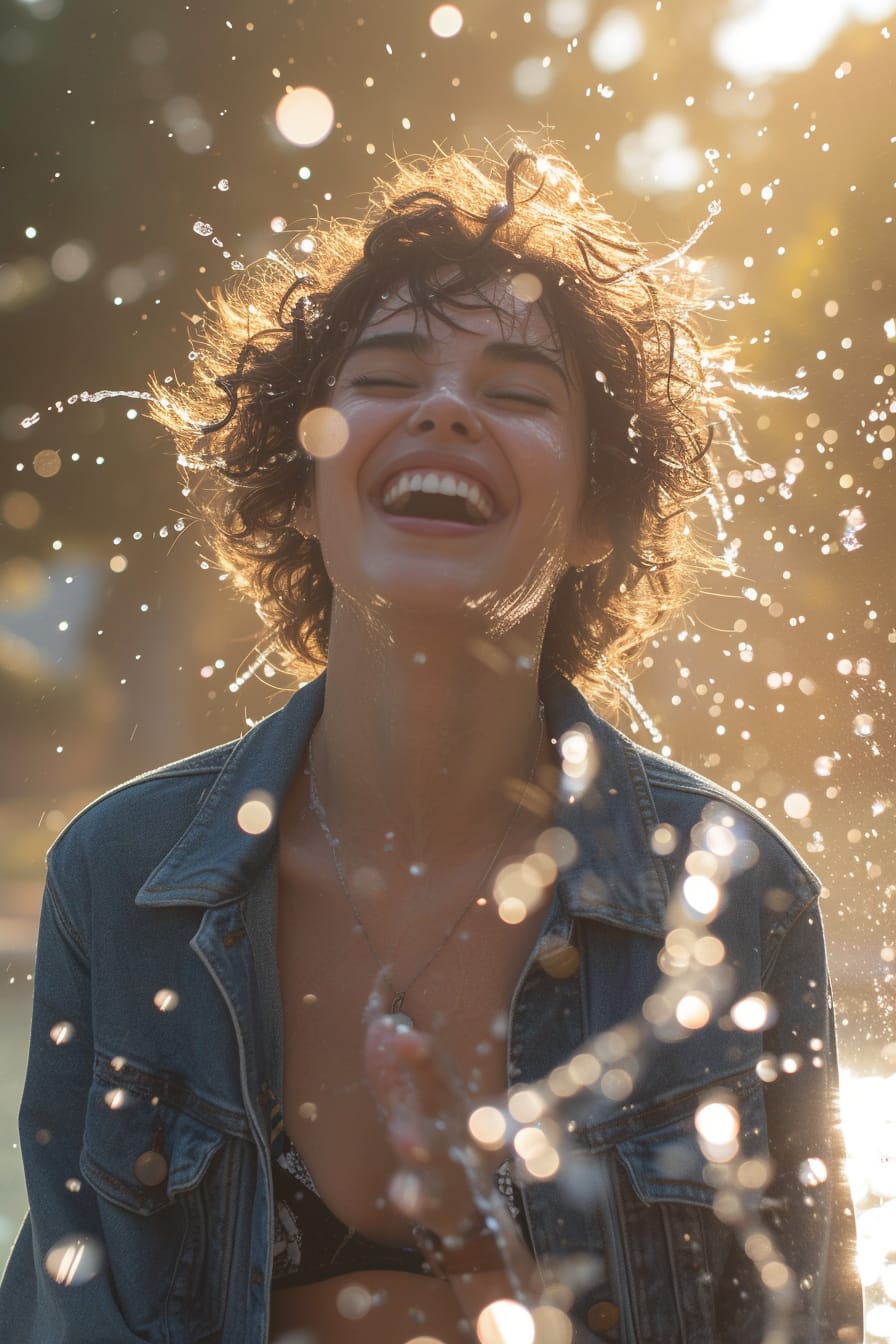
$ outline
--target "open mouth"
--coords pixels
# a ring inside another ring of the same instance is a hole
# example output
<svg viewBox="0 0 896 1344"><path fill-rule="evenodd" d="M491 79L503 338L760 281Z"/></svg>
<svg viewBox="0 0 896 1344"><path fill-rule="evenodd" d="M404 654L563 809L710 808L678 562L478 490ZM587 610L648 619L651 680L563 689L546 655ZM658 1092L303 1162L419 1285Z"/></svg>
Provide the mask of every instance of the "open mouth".
<svg viewBox="0 0 896 1344"><path fill-rule="evenodd" d="M452 472L412 470L390 478L385 487L381 500L384 511L394 516L479 525L488 524L495 512L495 501L486 487L461 474Z"/></svg>

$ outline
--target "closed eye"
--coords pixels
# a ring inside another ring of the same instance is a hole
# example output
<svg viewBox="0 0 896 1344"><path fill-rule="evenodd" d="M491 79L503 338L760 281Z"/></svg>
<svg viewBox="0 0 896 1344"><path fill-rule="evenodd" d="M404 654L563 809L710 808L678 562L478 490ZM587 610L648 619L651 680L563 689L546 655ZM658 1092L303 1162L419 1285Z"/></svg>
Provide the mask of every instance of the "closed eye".
<svg viewBox="0 0 896 1344"><path fill-rule="evenodd" d="M409 390L414 388L415 383L378 375L359 375L351 379L350 387L373 388L392 388Z"/></svg>
<svg viewBox="0 0 896 1344"><path fill-rule="evenodd" d="M552 405L550 399L530 391L509 390L490 393L493 399L514 401L544 409L550 409Z"/></svg>

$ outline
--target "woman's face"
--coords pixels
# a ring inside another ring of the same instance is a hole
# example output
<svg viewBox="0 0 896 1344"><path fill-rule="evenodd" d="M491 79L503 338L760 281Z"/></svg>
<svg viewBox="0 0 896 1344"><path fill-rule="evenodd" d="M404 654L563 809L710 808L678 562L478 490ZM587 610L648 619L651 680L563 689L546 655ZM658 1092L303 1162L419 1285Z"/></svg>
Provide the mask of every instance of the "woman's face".
<svg viewBox="0 0 896 1344"><path fill-rule="evenodd" d="M541 630L554 588L570 565L586 563L607 550L603 537L583 537L580 523L586 476L586 421L583 392L540 306L517 298L510 283L497 280L483 290L489 305L466 294L463 307L447 309L457 326L414 309L401 293L382 304L346 355L328 401L346 445L336 455L315 462L314 509L324 560L338 598L363 610L426 619L456 616L490 634L500 634L530 619Z"/></svg>

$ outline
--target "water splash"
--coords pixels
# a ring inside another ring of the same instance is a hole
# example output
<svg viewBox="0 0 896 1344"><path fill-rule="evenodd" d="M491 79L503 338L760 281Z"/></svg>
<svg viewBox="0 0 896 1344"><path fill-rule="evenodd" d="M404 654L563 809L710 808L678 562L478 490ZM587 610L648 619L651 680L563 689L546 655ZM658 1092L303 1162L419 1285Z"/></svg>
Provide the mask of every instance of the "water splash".
<svg viewBox="0 0 896 1344"><path fill-rule="evenodd" d="M715 219L721 214L722 205L720 200L714 199L707 204L707 214L684 243L674 250L655 260L637 268L637 274L644 275L665 267L676 261L682 260L711 226Z"/></svg>
<svg viewBox="0 0 896 1344"><path fill-rule="evenodd" d="M844 519L844 530L840 542L841 548L849 553L862 548L863 544L859 539L857 534L866 527L866 522L863 510L856 506L840 511L839 516Z"/></svg>
<svg viewBox="0 0 896 1344"><path fill-rule="evenodd" d="M636 694L633 683L626 673L614 672L608 675L611 683L647 732L652 742L657 745L663 743L663 735L645 707Z"/></svg>
<svg viewBox="0 0 896 1344"><path fill-rule="evenodd" d="M192 227L194 233L203 238L210 238L213 245L221 250L224 258L230 261L231 269L235 271L241 271L245 269L244 262L233 257L231 251L226 249L223 241L215 233L214 226L206 221L202 220L197 220ZM219 189L225 190L227 188L221 188L219 183Z"/></svg>
<svg viewBox="0 0 896 1344"><path fill-rule="evenodd" d="M110 389L104 389L94 392L83 391L68 397L65 401L57 400L54 404L47 407L45 413L52 414L62 414L66 408L79 404L95 404L111 398L121 398L153 402L157 400L149 392L140 390ZM29 430L41 421L42 412L36 412L19 421L21 428Z"/></svg>
<svg viewBox="0 0 896 1344"><path fill-rule="evenodd" d="M277 654L276 641L270 641L257 648L257 652L234 677L228 688L231 694L236 694L261 668L270 669L270 675L274 674L274 664Z"/></svg>
<svg viewBox="0 0 896 1344"><path fill-rule="evenodd" d="M786 389L775 389L764 385L746 382L731 378L728 384L735 390L762 399L804 400L808 395L808 388L800 385L794 385Z"/></svg>
<svg viewBox="0 0 896 1344"><path fill-rule="evenodd" d="M703 312L717 310L725 312L732 311L738 306L755 306L757 299L748 292L743 292L734 297L725 295L715 299L706 299L700 303L698 310Z"/></svg>
<svg viewBox="0 0 896 1344"><path fill-rule="evenodd" d="M727 443L737 460L747 465L754 465L754 460L748 452L732 415L723 407L718 412L720 421L724 425L727 437Z"/></svg>

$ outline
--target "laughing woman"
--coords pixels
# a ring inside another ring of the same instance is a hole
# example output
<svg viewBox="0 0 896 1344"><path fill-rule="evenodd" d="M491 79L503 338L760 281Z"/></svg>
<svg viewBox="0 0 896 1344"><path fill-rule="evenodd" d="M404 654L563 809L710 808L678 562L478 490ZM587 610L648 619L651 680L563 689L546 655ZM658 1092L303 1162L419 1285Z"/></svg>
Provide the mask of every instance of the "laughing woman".
<svg viewBox="0 0 896 1344"><path fill-rule="evenodd" d="M837 1064L816 878L762 817L708 781L631 743L602 719L627 658L681 606L708 557L691 532L691 507L716 484L711 432L732 422L694 317L700 298L679 261L654 259L603 209L562 156L516 151L508 164L453 155L402 167L358 222L321 228L306 272L281 257L257 264L216 300L198 337L192 385L156 388L154 412L174 433L223 564L266 621L269 642L309 683L239 741L164 768L110 793L71 824L50 851L21 1137L31 1207L0 1292L0 1321L20 1344L216 1344L505 1341L700 1344L861 1340L861 1302L836 1100ZM803 1067L774 1069L785 1052Z"/></svg>

